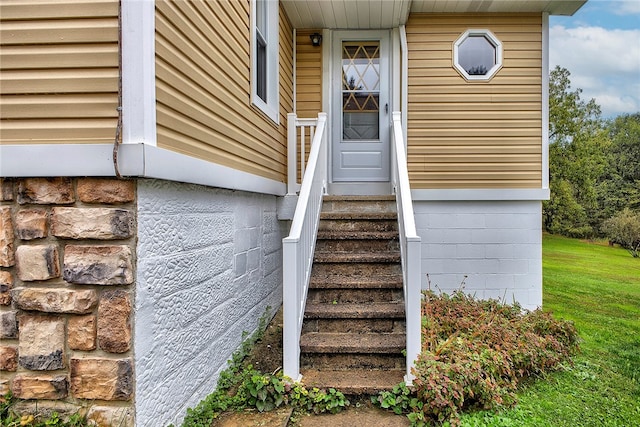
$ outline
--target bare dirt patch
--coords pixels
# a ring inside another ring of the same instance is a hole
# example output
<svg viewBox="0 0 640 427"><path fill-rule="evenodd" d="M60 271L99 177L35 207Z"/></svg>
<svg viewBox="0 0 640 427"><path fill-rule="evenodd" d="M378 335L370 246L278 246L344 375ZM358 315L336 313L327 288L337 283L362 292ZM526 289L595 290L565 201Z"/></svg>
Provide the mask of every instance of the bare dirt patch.
<svg viewBox="0 0 640 427"><path fill-rule="evenodd" d="M283 361L283 346L282 341L283 323L282 306L267 326L261 339L256 342L250 353L245 360L245 366L250 365L255 369L263 373L275 373L282 369Z"/></svg>

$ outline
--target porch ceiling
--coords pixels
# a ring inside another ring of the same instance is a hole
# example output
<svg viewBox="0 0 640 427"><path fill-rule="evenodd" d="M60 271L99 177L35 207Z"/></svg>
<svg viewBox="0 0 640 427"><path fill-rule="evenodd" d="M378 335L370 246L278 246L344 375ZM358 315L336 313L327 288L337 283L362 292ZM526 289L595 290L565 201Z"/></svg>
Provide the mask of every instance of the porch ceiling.
<svg viewBox="0 0 640 427"><path fill-rule="evenodd" d="M517 12L528 13L547 12L552 15L572 15L588 0L281 0L285 10L294 28L311 28L318 29L323 28L364 29L394 28L405 23L410 13L486 13Z"/></svg>

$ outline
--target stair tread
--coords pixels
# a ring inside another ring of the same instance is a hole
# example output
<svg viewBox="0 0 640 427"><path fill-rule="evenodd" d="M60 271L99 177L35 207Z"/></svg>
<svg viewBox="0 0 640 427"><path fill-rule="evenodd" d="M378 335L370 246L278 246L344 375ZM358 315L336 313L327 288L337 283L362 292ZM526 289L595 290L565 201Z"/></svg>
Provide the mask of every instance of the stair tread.
<svg viewBox="0 0 640 427"><path fill-rule="evenodd" d="M359 212L339 211L335 212L331 211L329 212L321 212L320 219L331 220L340 219L349 220L392 220L397 219L397 212L365 212L367 211Z"/></svg>
<svg viewBox="0 0 640 427"><path fill-rule="evenodd" d="M307 303L305 313L305 318L317 318L364 319L387 318L404 318L404 303L400 301L398 302L355 303L341 303L337 304L329 303Z"/></svg>
<svg viewBox="0 0 640 427"><path fill-rule="evenodd" d="M325 195L323 198L324 201L364 201L395 201L396 197L393 195Z"/></svg>
<svg viewBox="0 0 640 427"><path fill-rule="evenodd" d="M372 240L376 239L383 240L399 239L399 235L398 231L346 231L334 230L319 230L317 234L317 239L330 240L345 240L349 239L354 240Z"/></svg>
<svg viewBox="0 0 640 427"><path fill-rule="evenodd" d="M405 348L406 340L405 334L393 333L346 333L324 332L310 332L302 335L300 339L300 348L302 352L311 353L335 353L382 354L399 354Z"/></svg>
<svg viewBox="0 0 640 427"><path fill-rule="evenodd" d="M400 251L391 251L369 252L365 251L359 252L334 252L316 251L314 257L314 262L326 262L355 263L395 262L401 262L401 256Z"/></svg>
<svg viewBox="0 0 640 427"><path fill-rule="evenodd" d="M389 288L394 289L402 288L403 282L402 274L387 276L351 277L337 274L333 275L314 275L312 271L310 283L310 289L385 289Z"/></svg>
<svg viewBox="0 0 640 427"><path fill-rule="evenodd" d="M348 395L359 395L361 394L372 395L385 390L391 390L394 386L403 381L405 372L402 370L346 370L342 371L334 370L326 370L320 371L312 369L302 370L303 380L306 386L323 389L334 388Z"/></svg>

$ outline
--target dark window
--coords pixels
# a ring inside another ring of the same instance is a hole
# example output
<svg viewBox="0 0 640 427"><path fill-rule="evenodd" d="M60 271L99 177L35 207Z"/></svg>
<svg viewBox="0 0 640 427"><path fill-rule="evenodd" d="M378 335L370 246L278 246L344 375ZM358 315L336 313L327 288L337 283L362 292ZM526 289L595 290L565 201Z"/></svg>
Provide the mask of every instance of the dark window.
<svg viewBox="0 0 640 427"><path fill-rule="evenodd" d="M474 35L468 37L460 44L458 54L458 61L460 65L470 75L486 75L488 71L496 65L496 47L483 35Z"/></svg>
<svg viewBox="0 0 640 427"><path fill-rule="evenodd" d="M274 0L252 0L253 10L252 55L251 74L251 103L264 112L275 123L279 123L279 74L278 65L279 37L278 33L279 25L278 20L279 2Z"/></svg>
<svg viewBox="0 0 640 427"><path fill-rule="evenodd" d="M266 103L267 101L267 44L258 32L256 43L256 95Z"/></svg>

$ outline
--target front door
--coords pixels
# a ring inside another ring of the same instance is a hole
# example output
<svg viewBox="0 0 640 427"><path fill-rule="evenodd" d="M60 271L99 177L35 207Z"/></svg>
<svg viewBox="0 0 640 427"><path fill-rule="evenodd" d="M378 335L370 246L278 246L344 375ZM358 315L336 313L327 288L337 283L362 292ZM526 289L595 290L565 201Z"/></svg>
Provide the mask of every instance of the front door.
<svg viewBox="0 0 640 427"><path fill-rule="evenodd" d="M353 32L339 31L334 33L332 83L333 114L332 121L332 182L337 183L351 183L356 184L389 182L390 178L389 140L390 128L389 91L390 86L389 69L389 36L387 31L361 31Z"/></svg>

